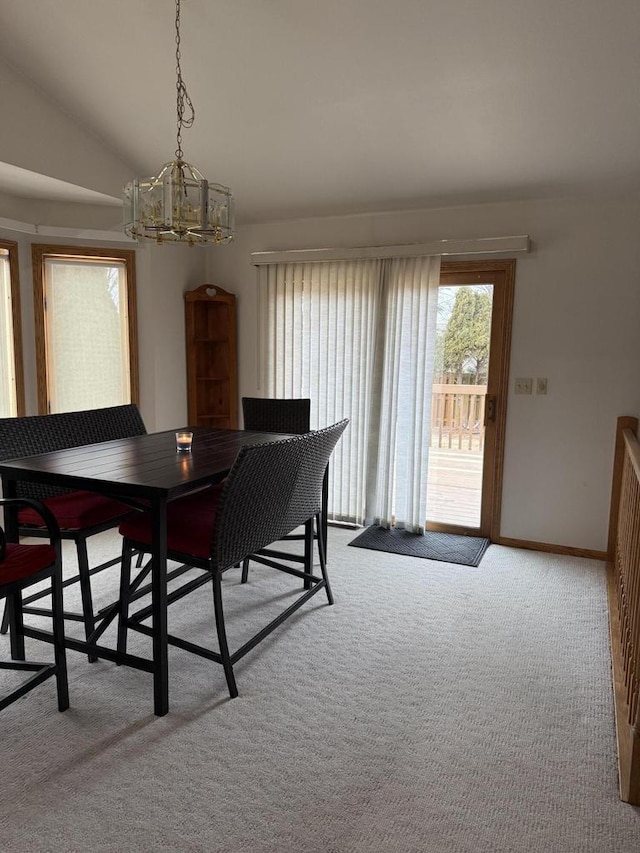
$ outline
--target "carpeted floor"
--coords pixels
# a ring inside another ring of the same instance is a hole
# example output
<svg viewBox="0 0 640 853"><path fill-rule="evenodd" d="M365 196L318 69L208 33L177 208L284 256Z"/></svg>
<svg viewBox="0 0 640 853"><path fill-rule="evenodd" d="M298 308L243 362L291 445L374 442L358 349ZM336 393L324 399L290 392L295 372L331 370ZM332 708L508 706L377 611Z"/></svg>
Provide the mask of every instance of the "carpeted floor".
<svg viewBox="0 0 640 853"><path fill-rule="evenodd" d="M490 546L477 573L462 566L434 562L426 572L423 560L346 547L354 532L330 529L330 570L337 604L328 608L319 595L237 665L239 697L229 701L221 667L177 649L170 653L170 714L158 720L153 714L151 676L102 661L89 665L81 654L69 652L71 709L59 715L52 681L1 714L0 850L4 853L103 853L177 851L200 853L540 853L638 853L640 811L618 801L608 644L604 567L598 562ZM286 606L293 578L255 567L248 585L239 585L239 570L226 574L224 589L230 633L237 644L271 610ZM172 608L169 629L199 640L214 635L208 587ZM116 585L114 573L96 577L96 598L106 603ZM113 534L104 534L93 554L118 547ZM0 654L7 651L8 638L0 637ZM138 637L134 645L146 650L148 640ZM34 649L43 658L51 649Z"/></svg>
<svg viewBox="0 0 640 853"><path fill-rule="evenodd" d="M367 528L348 544L352 546L425 559L477 567L482 559L490 543L486 538L427 531L422 535L413 533L403 529L393 528L387 529L374 525Z"/></svg>

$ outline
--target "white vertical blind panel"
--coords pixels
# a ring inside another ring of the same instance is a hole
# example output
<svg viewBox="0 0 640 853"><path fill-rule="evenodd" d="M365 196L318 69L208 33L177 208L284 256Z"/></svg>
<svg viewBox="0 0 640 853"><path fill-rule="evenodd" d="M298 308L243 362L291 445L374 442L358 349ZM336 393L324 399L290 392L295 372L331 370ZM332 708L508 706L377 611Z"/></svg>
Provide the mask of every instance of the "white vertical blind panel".
<svg viewBox="0 0 640 853"><path fill-rule="evenodd" d="M259 277L262 330L262 390L270 397L310 397L312 428L322 427L348 416L350 425L333 455L330 480L329 513L333 519L401 526L416 532L425 531L427 470L430 435L430 416L436 333L436 312L440 265L439 256L383 260L372 259L267 265L260 268Z"/></svg>
<svg viewBox="0 0 640 853"><path fill-rule="evenodd" d="M375 486L370 493L373 497L372 515L377 523L388 527L392 522L415 532L425 532L427 469L430 438L431 396L435 352L437 299L440 265L440 258L397 258L387 262L384 346L379 412L379 445Z"/></svg>
<svg viewBox="0 0 640 853"><path fill-rule="evenodd" d="M262 343L261 386L268 397L309 397L311 401L311 428L321 428L348 416L350 424L337 447L331 462L329 506L330 517L362 523L365 503L367 437L368 433L375 331L381 288L381 262L376 260L311 264L286 264L261 267L259 274L260 298L263 321L260 337Z"/></svg>

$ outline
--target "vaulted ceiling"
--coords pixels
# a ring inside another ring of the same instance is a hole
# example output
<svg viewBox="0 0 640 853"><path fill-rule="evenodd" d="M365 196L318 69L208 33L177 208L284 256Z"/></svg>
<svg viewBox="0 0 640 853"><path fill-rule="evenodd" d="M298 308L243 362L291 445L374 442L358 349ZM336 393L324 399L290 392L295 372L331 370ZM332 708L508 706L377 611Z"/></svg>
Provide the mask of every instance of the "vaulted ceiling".
<svg viewBox="0 0 640 853"><path fill-rule="evenodd" d="M195 125L183 133L184 156L211 179L229 185L235 193L239 223L281 218L596 193L640 192L640 3L636 0L311 0L182 0L182 73L195 108ZM116 205L124 180L151 175L175 155L175 0L0 0L0 68L4 119L0 128L0 191L16 196L72 199Z"/></svg>

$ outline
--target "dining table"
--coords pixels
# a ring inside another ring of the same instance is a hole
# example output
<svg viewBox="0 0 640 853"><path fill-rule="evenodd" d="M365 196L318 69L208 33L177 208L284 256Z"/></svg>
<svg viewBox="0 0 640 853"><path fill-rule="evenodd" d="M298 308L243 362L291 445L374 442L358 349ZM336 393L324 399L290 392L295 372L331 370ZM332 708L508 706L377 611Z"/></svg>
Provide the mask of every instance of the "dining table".
<svg viewBox="0 0 640 853"><path fill-rule="evenodd" d="M282 441L293 437L285 434L198 427L187 427L193 434L191 451L177 451L175 429L75 447L48 453L0 462L0 472L4 497L16 497L19 482L28 481L76 490L86 490L114 498L135 509L150 512L152 521L151 577L152 655L148 658L120 651L102 642L64 636L67 648L140 669L153 675L154 714L163 717L169 710L167 611L167 504L189 493L220 481L229 472L239 451L243 446L270 441ZM18 521L15 513L6 513L5 524L8 541L18 541ZM51 632L24 624L25 636L52 642Z"/></svg>

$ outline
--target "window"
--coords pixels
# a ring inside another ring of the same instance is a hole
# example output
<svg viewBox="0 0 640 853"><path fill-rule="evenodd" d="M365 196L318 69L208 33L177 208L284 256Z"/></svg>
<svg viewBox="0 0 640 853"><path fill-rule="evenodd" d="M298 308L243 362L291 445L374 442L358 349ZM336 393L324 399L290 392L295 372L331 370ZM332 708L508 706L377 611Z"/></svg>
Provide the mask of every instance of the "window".
<svg viewBox="0 0 640 853"><path fill-rule="evenodd" d="M0 417L8 417L24 415L24 396L19 288L18 255L17 242L0 240Z"/></svg>
<svg viewBox="0 0 640 853"><path fill-rule="evenodd" d="M70 411L119 405L138 401L138 384L135 291L135 252L128 250L112 250L34 245L32 249L34 273L34 301L39 408L41 413Z"/></svg>

